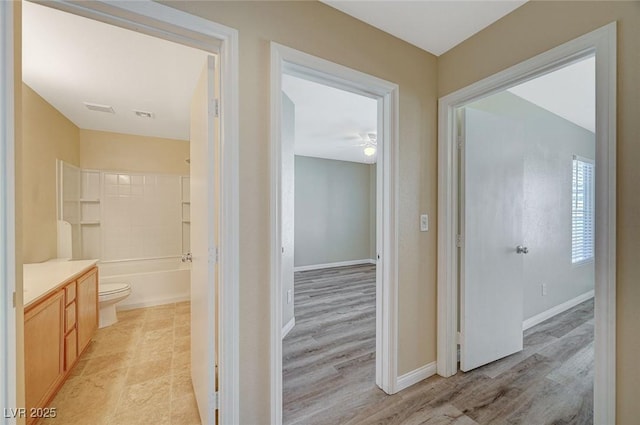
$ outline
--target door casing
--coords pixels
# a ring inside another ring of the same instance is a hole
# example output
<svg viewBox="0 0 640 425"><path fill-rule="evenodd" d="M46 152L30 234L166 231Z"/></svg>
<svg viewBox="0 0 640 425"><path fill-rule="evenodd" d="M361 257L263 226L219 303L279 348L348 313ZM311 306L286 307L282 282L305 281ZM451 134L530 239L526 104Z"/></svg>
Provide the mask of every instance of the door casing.
<svg viewBox="0 0 640 425"><path fill-rule="evenodd" d="M220 160L220 202L218 214L221 226L219 253L219 331L218 336L219 356L219 421L222 425L239 423L239 291L239 256L238 144L239 130L238 87L239 71L237 30L191 14L148 0L133 2L77 2L62 0L54 2L45 2L46 6L214 53L219 57L221 85L220 94L221 142L217 153ZM15 282L15 218L13 208L15 196L14 119L13 44L14 43L12 2L0 2L0 45L2 49L0 83L2 90L0 94L0 156L3 172L0 188L0 225L5 233L0 233L0 271L3 275L0 288L2 314L7 316L7 331L0 330L0 356L8 360L0 365L0 372L7 377L7 386L0 389L0 398L8 406L16 406L16 382L22 379L16 375L16 332L15 311L10 294L23 289L21 281ZM13 419L3 418L5 423L15 423ZM211 399L211 410L215 408Z"/></svg>
<svg viewBox="0 0 640 425"><path fill-rule="evenodd" d="M439 99L438 164L438 242L437 303L438 307L437 352L437 373L445 378L457 373L458 277L458 223L460 203L459 196L459 163L457 109L474 101L483 98L593 55L596 59L596 175L595 302L595 367L594 390L594 423L615 423L615 386L616 260L616 22L609 24L450 94Z"/></svg>
<svg viewBox="0 0 640 425"><path fill-rule="evenodd" d="M17 334L23 328L17 329L17 315L23 316L23 308L15 306L22 303L22 297L15 298L17 289L22 290L22 282L16 282L16 237L15 226L16 222L15 207L15 126L14 83L14 11L15 3L10 1L2 1L0 5L0 358L0 374L3 378L0 382L0 407L16 408L19 400L16 393L18 380L16 352L17 348ZM1 418L0 423L16 423L14 418Z"/></svg>

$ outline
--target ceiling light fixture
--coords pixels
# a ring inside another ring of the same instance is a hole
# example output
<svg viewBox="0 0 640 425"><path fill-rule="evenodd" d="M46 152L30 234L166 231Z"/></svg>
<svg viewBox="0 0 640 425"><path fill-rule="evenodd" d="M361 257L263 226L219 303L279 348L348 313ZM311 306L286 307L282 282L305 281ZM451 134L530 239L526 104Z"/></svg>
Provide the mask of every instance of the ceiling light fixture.
<svg viewBox="0 0 640 425"><path fill-rule="evenodd" d="M365 156L370 157L376 154L377 146L377 134L374 132L369 132L361 136L364 142L364 147L363 152Z"/></svg>
<svg viewBox="0 0 640 425"><path fill-rule="evenodd" d="M373 156L376 152L376 147L374 146L366 146L363 151L366 156Z"/></svg>

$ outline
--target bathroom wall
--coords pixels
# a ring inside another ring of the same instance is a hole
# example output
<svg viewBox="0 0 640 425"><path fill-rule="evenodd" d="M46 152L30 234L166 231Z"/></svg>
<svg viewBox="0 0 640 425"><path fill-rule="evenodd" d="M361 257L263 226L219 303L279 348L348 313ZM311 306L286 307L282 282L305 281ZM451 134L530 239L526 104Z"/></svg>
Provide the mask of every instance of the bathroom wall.
<svg viewBox="0 0 640 425"><path fill-rule="evenodd" d="M102 176L102 214L100 223L102 240L102 261L108 261L130 259L176 256L182 254L182 231L181 176L104 172Z"/></svg>
<svg viewBox="0 0 640 425"><path fill-rule="evenodd" d="M22 84L22 117L23 125L22 152L23 228L23 257L24 263L42 262L57 256L56 192L56 158L77 166L80 165L79 128L47 102L26 84Z"/></svg>
<svg viewBox="0 0 640 425"><path fill-rule="evenodd" d="M371 259L372 250L375 251L375 237L372 241L371 224L372 213L371 190L371 170L375 165L300 156L295 156L295 267L333 263L346 261Z"/></svg>
<svg viewBox="0 0 640 425"><path fill-rule="evenodd" d="M80 145L80 166L85 169L90 169L183 175L189 175L189 166L185 161L189 156L189 141L132 135L92 130L80 129L79 133Z"/></svg>

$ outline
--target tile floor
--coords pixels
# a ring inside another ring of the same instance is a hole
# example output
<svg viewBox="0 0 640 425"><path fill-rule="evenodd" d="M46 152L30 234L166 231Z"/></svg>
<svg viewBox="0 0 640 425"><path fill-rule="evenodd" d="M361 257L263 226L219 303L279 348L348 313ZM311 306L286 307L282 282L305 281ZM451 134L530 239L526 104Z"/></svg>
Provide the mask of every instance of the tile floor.
<svg viewBox="0 0 640 425"><path fill-rule="evenodd" d="M79 360L68 379L49 406L57 408L57 418L40 421L40 425L134 425L139 424L170 425L201 425L190 377L190 304L186 302L155 307L118 312L119 323L97 331L89 347Z"/></svg>

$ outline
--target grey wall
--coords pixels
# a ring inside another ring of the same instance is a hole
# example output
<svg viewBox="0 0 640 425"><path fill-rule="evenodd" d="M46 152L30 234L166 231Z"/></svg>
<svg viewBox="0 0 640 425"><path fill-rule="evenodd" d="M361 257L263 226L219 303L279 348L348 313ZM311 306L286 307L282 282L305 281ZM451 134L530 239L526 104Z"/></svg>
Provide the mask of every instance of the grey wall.
<svg viewBox="0 0 640 425"><path fill-rule="evenodd" d="M370 259L375 251L375 228L372 235L371 221L376 212L371 213L371 207L375 207L375 202L371 198L371 182L373 165L341 161L295 156L295 266L302 266L332 263L353 260Z"/></svg>
<svg viewBox="0 0 640 425"><path fill-rule="evenodd" d="M525 143L524 186L524 241L530 250L525 259L524 320L594 289L594 264L571 265L571 208L572 186L572 158L574 154L591 159L595 158L595 137L593 133L508 92L504 92L472 104L473 108L506 115L520 119L524 124ZM542 295L542 283L547 284L547 296Z"/></svg>

